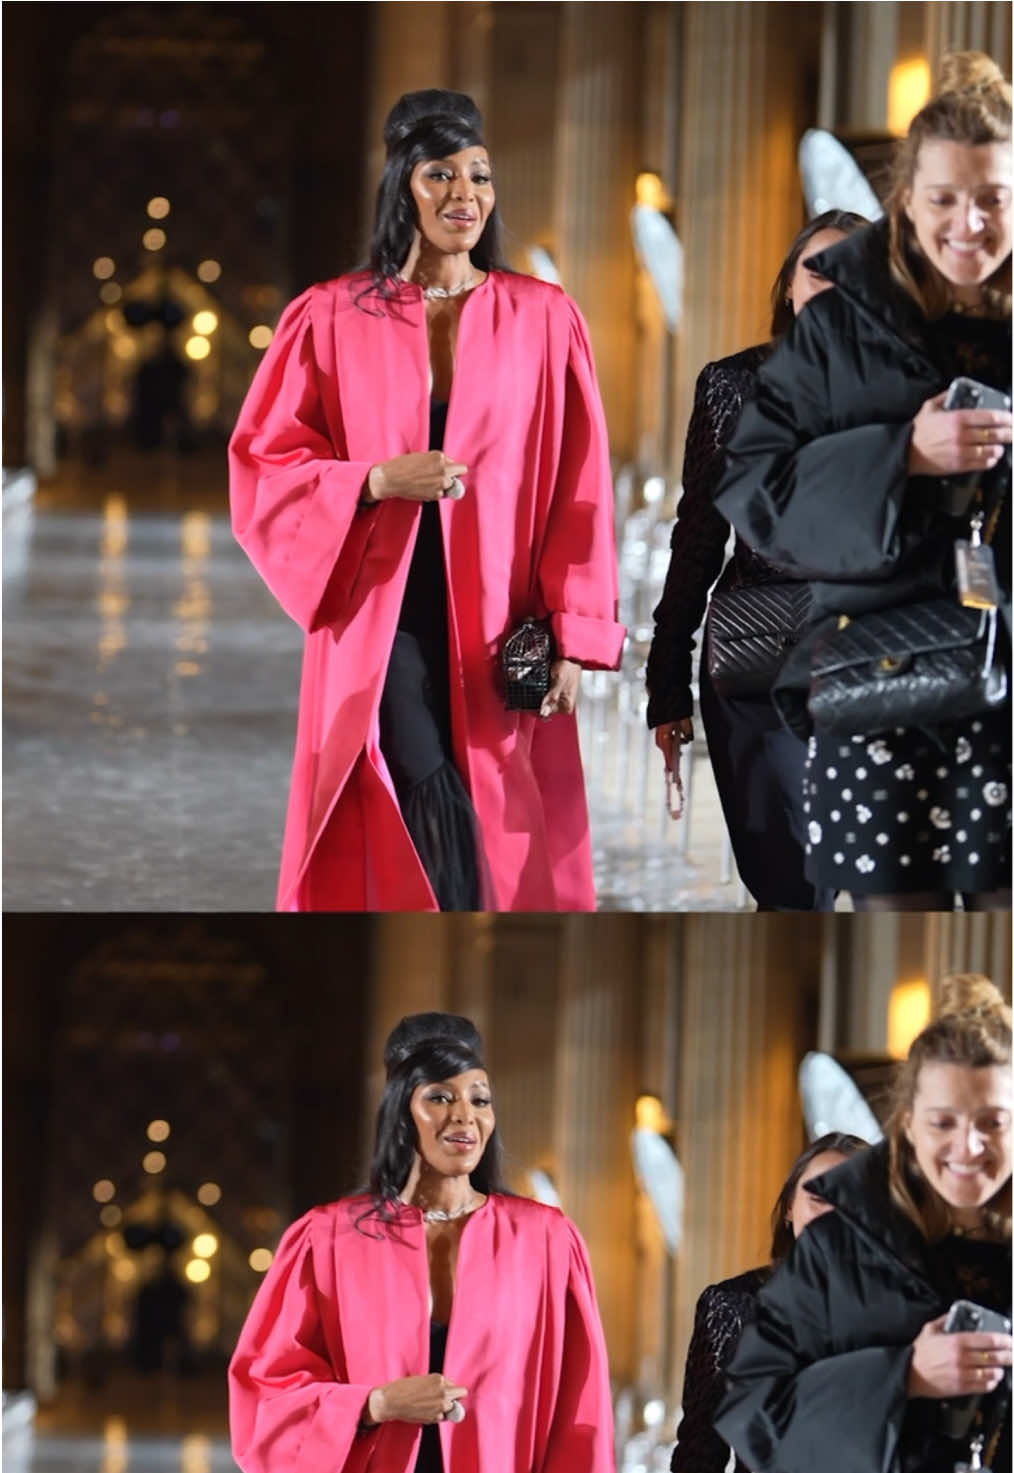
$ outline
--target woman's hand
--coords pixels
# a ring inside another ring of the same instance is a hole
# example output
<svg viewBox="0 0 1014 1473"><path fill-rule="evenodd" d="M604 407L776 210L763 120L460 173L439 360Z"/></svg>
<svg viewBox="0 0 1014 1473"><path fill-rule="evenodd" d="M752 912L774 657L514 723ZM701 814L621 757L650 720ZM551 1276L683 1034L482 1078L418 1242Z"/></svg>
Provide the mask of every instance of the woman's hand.
<svg viewBox="0 0 1014 1473"><path fill-rule="evenodd" d="M468 1395L467 1389L438 1373L400 1378L370 1391L364 1421L374 1424L393 1421L427 1424L432 1424L444 1420L455 1404Z"/></svg>
<svg viewBox="0 0 1014 1473"><path fill-rule="evenodd" d="M1005 1367L1012 1365L1012 1336L997 1333L975 1332L946 1333L943 1328L946 1319L946 1314L925 1324L914 1342L908 1377L907 1390L909 1397L938 1398L989 1393L1001 1382Z"/></svg>
<svg viewBox="0 0 1014 1473"><path fill-rule="evenodd" d="M540 717L550 717L556 714L566 714L575 711L579 689L582 666L577 662L562 658L553 662L550 669L550 685L540 708Z"/></svg>
<svg viewBox="0 0 1014 1473"><path fill-rule="evenodd" d="M694 735L692 719L688 717L660 725L654 729L655 744L663 755L666 771L676 772L681 747L692 742Z"/></svg>
<svg viewBox="0 0 1014 1473"><path fill-rule="evenodd" d="M1010 412L999 410L945 410L942 405L947 394L941 393L924 402L914 419L908 459L909 475L943 476L992 468L1002 456L1004 446L1012 442L1012 416Z"/></svg>
<svg viewBox="0 0 1014 1473"><path fill-rule="evenodd" d="M468 467L437 449L425 452L416 452L399 455L371 467L363 493L363 501L368 503L397 498L423 502L442 499L451 489L453 481L467 472Z"/></svg>

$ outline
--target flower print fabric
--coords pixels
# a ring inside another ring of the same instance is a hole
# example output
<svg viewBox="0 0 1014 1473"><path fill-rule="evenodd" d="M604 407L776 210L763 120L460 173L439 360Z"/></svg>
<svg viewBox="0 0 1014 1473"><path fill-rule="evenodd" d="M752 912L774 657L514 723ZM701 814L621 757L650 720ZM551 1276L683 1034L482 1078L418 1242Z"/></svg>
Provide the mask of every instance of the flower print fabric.
<svg viewBox="0 0 1014 1473"><path fill-rule="evenodd" d="M905 729L847 740L818 733L811 742L804 780L804 801L808 818L807 873L810 882L859 893L900 893L931 890L967 892L1000 889L1010 884L1011 777L1004 731L1006 711L929 732Z"/></svg>

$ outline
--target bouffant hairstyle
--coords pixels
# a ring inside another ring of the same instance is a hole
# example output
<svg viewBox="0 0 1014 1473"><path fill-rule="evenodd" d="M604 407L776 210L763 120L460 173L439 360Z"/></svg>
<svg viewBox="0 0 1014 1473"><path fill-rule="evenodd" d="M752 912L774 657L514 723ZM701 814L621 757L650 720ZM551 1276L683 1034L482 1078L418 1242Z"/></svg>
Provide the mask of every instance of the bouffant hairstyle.
<svg viewBox="0 0 1014 1473"><path fill-rule="evenodd" d="M451 1079L470 1070L485 1068L480 1034L470 1020L453 1014L429 1013L404 1017L386 1041L384 1056L387 1078L377 1117L374 1150L369 1169L367 1191L372 1203L359 1220L372 1216L389 1223L397 1214L400 1194L410 1174L418 1147L418 1139L410 1108L413 1093L419 1085ZM502 1163L502 1145L498 1130L494 1127L482 1156L470 1176L472 1186L481 1194L506 1193Z"/></svg>
<svg viewBox="0 0 1014 1473"><path fill-rule="evenodd" d="M795 1240L788 1218L800 1180L806 1169L817 1156L827 1153L835 1153L847 1158L868 1147L869 1143L858 1136L842 1132L830 1132L812 1141L794 1162L772 1211L771 1220L772 1240L770 1253L771 1263L777 1266L788 1254Z"/></svg>
<svg viewBox="0 0 1014 1473"><path fill-rule="evenodd" d="M913 1221L928 1241L945 1237L951 1226L949 1209L921 1173L907 1133L922 1067L928 1063L948 1063L975 1069L1011 1065L1012 1014L995 984L981 974L955 974L943 980L941 1005L935 1019L917 1036L896 1076L893 1087L891 1110L886 1129L889 1146L889 1184L893 1202ZM990 1235L1000 1240L1011 1236L1011 1185L1009 1177L986 1207L983 1220Z"/></svg>
<svg viewBox="0 0 1014 1473"><path fill-rule="evenodd" d="M911 296L929 320L947 312L951 301L951 288L922 251L906 211L921 148L929 140L946 140L972 146L1011 142L1012 90L1000 69L986 54L971 51L954 53L944 57L937 92L913 119L907 134L896 149L886 207L889 223L889 261L893 279ZM1009 255L984 285L984 296L991 313L1000 316L1011 313L1011 264Z"/></svg>
<svg viewBox="0 0 1014 1473"><path fill-rule="evenodd" d="M393 108L384 127L387 155L377 194L368 265L371 281L368 290L388 299L398 293L398 276L411 250L419 223L411 186L412 173L417 165L431 159L444 159L471 147L485 147L481 115L473 101L461 94L433 89L420 93L406 94ZM483 271L506 269L501 242L502 229L499 211L494 204L481 235L469 255L474 266ZM426 104L431 110L420 116L420 108Z"/></svg>

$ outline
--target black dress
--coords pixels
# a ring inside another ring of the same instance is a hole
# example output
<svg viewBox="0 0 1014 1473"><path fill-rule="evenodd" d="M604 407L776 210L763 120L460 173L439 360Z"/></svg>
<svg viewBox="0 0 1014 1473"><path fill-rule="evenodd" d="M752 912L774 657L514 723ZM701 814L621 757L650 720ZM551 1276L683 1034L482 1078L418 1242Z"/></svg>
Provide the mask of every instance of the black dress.
<svg viewBox="0 0 1014 1473"><path fill-rule="evenodd" d="M730 1447L714 1429L713 1421L725 1391L725 1371L734 1354L744 1329L755 1317L758 1291L771 1273L769 1268L750 1270L734 1278L709 1286L701 1293L696 1307L694 1327L687 1355L682 1396L682 1417L678 1429L678 1440L671 1459L671 1473L724 1473L730 1456ZM737 1457L734 1466L736 1473L743 1473L745 1466Z"/></svg>
<svg viewBox="0 0 1014 1473"><path fill-rule="evenodd" d="M723 571L729 524L712 502L724 468L724 451L745 402L753 396L758 370L771 351L771 344L760 344L708 365L699 373L684 454L681 498L671 540L672 555L662 597L654 612L655 630L647 662L648 724L651 729L693 715L691 684L693 638L704 616L709 590L718 578L716 591L786 580L786 575L754 553L740 536ZM805 875L806 818L801 790L806 751L805 742L784 727L768 696L727 697L713 688L703 658L699 670L700 707L712 767L740 876L761 910L832 910L835 891L815 887Z"/></svg>
<svg viewBox="0 0 1014 1473"><path fill-rule="evenodd" d="M394 785L405 824L442 911L467 911L480 909L477 822L471 801L454 763L450 707L449 643L444 555L438 502L424 502L380 706L380 745ZM430 404L430 449L442 448L448 405Z"/></svg>
<svg viewBox="0 0 1014 1473"><path fill-rule="evenodd" d="M442 1453L438 1425L432 1424L423 1427L420 1446L413 1473L443 1473ZM443 1369L448 1331L448 1326L430 1322L430 1345L429 1368L430 1373L441 1373Z"/></svg>

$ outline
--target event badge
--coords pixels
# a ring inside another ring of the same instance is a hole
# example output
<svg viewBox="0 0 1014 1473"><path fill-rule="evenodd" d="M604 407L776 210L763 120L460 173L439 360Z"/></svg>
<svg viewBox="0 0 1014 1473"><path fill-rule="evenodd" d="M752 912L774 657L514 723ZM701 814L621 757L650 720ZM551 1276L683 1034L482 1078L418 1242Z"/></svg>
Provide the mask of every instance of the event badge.
<svg viewBox="0 0 1014 1473"><path fill-rule="evenodd" d="M999 606L1000 596L992 548L981 541L983 516L980 510L972 517L970 539L957 539L954 545L956 580L960 603L967 607L982 609L995 609Z"/></svg>

